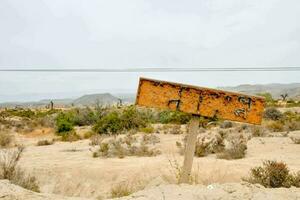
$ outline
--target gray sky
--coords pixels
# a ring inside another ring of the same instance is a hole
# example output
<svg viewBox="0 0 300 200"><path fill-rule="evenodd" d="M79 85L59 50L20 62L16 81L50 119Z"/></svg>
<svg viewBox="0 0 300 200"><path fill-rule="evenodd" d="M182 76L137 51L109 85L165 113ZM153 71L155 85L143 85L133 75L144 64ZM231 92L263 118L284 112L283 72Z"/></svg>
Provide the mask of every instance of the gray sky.
<svg viewBox="0 0 300 200"><path fill-rule="evenodd" d="M53 68L103 68L158 67L225 67L300 66L300 0L294 0L149 0L28 0L24 1L16 0L0 0L0 68ZM142 76L211 87L252 83L281 83L300 82L300 72L219 72L175 73L82 73L26 73L0 72L0 101L30 100L45 98L77 96L84 93L103 92L121 92L136 91L138 76Z"/></svg>

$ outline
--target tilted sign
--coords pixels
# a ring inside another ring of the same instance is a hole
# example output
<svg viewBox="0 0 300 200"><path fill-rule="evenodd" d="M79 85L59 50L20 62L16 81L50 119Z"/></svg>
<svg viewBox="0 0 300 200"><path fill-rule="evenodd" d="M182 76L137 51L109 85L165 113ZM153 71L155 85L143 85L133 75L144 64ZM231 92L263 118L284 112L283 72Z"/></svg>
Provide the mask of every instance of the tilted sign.
<svg viewBox="0 0 300 200"><path fill-rule="evenodd" d="M215 117L228 120L243 122L254 124L261 124L265 101L264 98L260 97L213 89L199 87L155 80L143 78L140 79L136 102L137 105L157 108L176 110L188 113L209 117Z"/></svg>

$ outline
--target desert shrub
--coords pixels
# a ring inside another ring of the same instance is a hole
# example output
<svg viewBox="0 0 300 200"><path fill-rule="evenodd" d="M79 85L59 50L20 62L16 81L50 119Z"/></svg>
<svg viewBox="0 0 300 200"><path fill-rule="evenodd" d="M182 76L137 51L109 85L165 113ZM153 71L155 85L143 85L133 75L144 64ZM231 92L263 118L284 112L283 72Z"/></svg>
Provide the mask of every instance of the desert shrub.
<svg viewBox="0 0 300 200"><path fill-rule="evenodd" d="M269 108L267 108L264 112L264 118L272 120L279 120L283 118L283 114L277 109L273 107Z"/></svg>
<svg viewBox="0 0 300 200"><path fill-rule="evenodd" d="M224 121L220 126L220 127L225 129L230 128L234 127L233 126L233 123L229 121Z"/></svg>
<svg viewBox="0 0 300 200"><path fill-rule="evenodd" d="M144 189L147 181L135 180L131 180L129 181L127 180L116 184L111 187L111 192L110 190L111 196L111 198L118 198L131 195L131 194Z"/></svg>
<svg viewBox="0 0 300 200"><path fill-rule="evenodd" d="M89 145L93 146L100 145L104 138L103 136L98 134L95 134L90 137L90 141Z"/></svg>
<svg viewBox="0 0 300 200"><path fill-rule="evenodd" d="M41 117L40 117L36 119L37 124L38 124L43 127L50 127L52 128L53 127L54 129L55 125L55 117L53 116L47 116L49 115Z"/></svg>
<svg viewBox="0 0 300 200"><path fill-rule="evenodd" d="M7 179L11 181L12 183L36 192L39 192L39 187L36 178L27 174L19 167L17 165L22 155L24 148L22 147L17 147L19 148L15 149L4 150L0 152L0 179Z"/></svg>
<svg viewBox="0 0 300 200"><path fill-rule="evenodd" d="M121 197L128 196L133 193L133 189L129 186L127 182L125 183L121 183L116 185L111 188L111 198L117 198Z"/></svg>
<svg viewBox="0 0 300 200"><path fill-rule="evenodd" d="M23 109L19 108L21 109L8 109L5 111L7 116L13 116L25 118L34 118L35 116L35 112L31 111L33 110L27 109Z"/></svg>
<svg viewBox="0 0 300 200"><path fill-rule="evenodd" d="M246 152L247 148L247 146L243 140L239 139L234 139L230 141L230 146L229 148L225 148L224 151L218 154L217 153L217 158L230 160L235 159L240 159L244 157L245 157Z"/></svg>
<svg viewBox="0 0 300 200"><path fill-rule="evenodd" d="M74 123L73 121L74 117L73 114L69 113L65 113L61 112L56 118L56 127L57 131L56 131L58 135L66 135L64 134L73 130Z"/></svg>
<svg viewBox="0 0 300 200"><path fill-rule="evenodd" d="M54 144L54 140L40 140L37 142L37 146L45 146Z"/></svg>
<svg viewBox="0 0 300 200"><path fill-rule="evenodd" d="M168 111L163 111L159 113L159 122L165 124L171 123L178 124L187 124L190 120L191 119L191 115L182 112L176 111L172 111L166 110Z"/></svg>
<svg viewBox="0 0 300 200"><path fill-rule="evenodd" d="M263 162L263 166L256 167L251 169L249 177L244 179L246 181L255 184L260 184L264 186L264 187L271 188L286 187L288 188L292 186L299 187L300 187L300 171L296 174L292 174L285 163L267 160Z"/></svg>
<svg viewBox="0 0 300 200"><path fill-rule="evenodd" d="M251 128L252 136L255 137L262 137L266 136L267 132L266 134L266 131L263 127L259 126L252 126Z"/></svg>
<svg viewBox="0 0 300 200"><path fill-rule="evenodd" d="M197 139L195 149L195 154L193 154L197 157L203 157L209 154L219 153L220 152L224 150L224 142L223 138L218 134L209 135L211 134L204 134L206 135L201 135L197 137ZM183 145L182 143L177 141L176 144L176 145L179 149L179 153L182 154L184 153L185 145L186 147L187 136L185 136L183 140Z"/></svg>
<svg viewBox="0 0 300 200"><path fill-rule="evenodd" d="M284 131L284 125L282 121L272 121L268 123L267 124L266 126L270 131L275 132L279 132Z"/></svg>
<svg viewBox="0 0 300 200"><path fill-rule="evenodd" d="M142 132L145 133L153 133L154 132L154 128L151 126L146 126L148 127L143 127L138 130Z"/></svg>
<svg viewBox="0 0 300 200"><path fill-rule="evenodd" d="M134 135L136 136L131 135L127 135L123 137L115 137L111 139L107 140L99 139L101 140L97 141L99 148L97 151L93 152L93 157L116 157L123 158L126 156L155 156L161 153L160 152L160 151L155 148L155 144L159 142L159 138L157 136L153 135Z"/></svg>
<svg viewBox="0 0 300 200"><path fill-rule="evenodd" d="M123 130L122 122L118 112L115 111L108 114L99 120L94 127L94 131L101 134L115 134Z"/></svg>
<svg viewBox="0 0 300 200"><path fill-rule="evenodd" d="M75 114L73 116L73 121L74 125L81 126L91 125L95 123L97 123L96 122L98 118L97 114L91 109L88 107L85 108L72 110L74 111L71 111Z"/></svg>
<svg viewBox="0 0 300 200"><path fill-rule="evenodd" d="M95 132L91 131L88 131L84 133L83 137L84 139L88 139L95 135Z"/></svg>
<svg viewBox="0 0 300 200"><path fill-rule="evenodd" d="M144 112L137 110L134 106L130 106L119 112L115 111L109 113L97 121L97 122L94 127L93 126L95 132L102 134L115 134L130 130L142 128L147 126L149 122L148 115Z"/></svg>
<svg viewBox="0 0 300 200"><path fill-rule="evenodd" d="M135 107L131 106L125 109L124 109L120 117L121 119L123 128L126 130L134 129L142 127L146 127L147 123L148 125L148 120L143 112L138 111Z"/></svg>
<svg viewBox="0 0 300 200"><path fill-rule="evenodd" d="M2 147L6 147L10 146L13 141L13 139L12 135L6 132L0 132L0 148Z"/></svg>
<svg viewBox="0 0 300 200"><path fill-rule="evenodd" d="M270 93L260 93L256 94L256 95L264 97L266 101L267 106L273 106L275 103L275 101Z"/></svg>
<svg viewBox="0 0 300 200"><path fill-rule="evenodd" d="M71 142L80 140L82 138L74 131L70 131L68 132L64 132L64 134L61 134L62 138L61 136L61 141L67 142Z"/></svg>

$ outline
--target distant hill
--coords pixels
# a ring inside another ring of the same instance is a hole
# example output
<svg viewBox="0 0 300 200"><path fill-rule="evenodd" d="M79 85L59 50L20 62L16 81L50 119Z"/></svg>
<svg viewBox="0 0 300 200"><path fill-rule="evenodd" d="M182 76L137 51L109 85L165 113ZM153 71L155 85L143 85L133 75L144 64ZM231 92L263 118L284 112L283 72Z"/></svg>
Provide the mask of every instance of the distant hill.
<svg viewBox="0 0 300 200"><path fill-rule="evenodd" d="M220 89L221 89L238 92L252 94L254 95L259 93L263 93L267 92L272 94L273 98L278 99L282 98L279 95L287 93L289 98L300 100L300 83L283 84L279 84L275 83L273 84L267 84L263 85L259 84L254 85L246 84L233 87L220 87Z"/></svg>
<svg viewBox="0 0 300 200"><path fill-rule="evenodd" d="M73 104L77 106L85 106L94 105L97 103L99 103L103 105L110 105L118 103L119 99L118 98L114 96L109 93L104 93L102 94L95 94L85 95L73 101Z"/></svg>
<svg viewBox="0 0 300 200"><path fill-rule="evenodd" d="M15 106L24 107L44 107L50 103L52 100L54 104L54 105L67 106L71 106L72 104L76 106L92 106L98 103L102 105L112 105L118 103L119 99L119 98L114 96L109 93L103 93L101 94L95 94L85 95L80 97L76 99L46 99L34 102L12 102L0 103L0 107L17 107ZM125 103L129 103L133 102L126 98L127 99L121 100Z"/></svg>

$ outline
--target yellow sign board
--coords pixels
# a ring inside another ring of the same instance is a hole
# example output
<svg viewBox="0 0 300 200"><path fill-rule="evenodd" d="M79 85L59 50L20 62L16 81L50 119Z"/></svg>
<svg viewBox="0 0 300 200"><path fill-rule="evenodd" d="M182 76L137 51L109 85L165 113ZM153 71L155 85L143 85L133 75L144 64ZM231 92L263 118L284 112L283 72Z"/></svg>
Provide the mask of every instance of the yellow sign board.
<svg viewBox="0 0 300 200"><path fill-rule="evenodd" d="M262 117L265 103L265 99L262 97L252 96L238 93L219 90L206 88L187 85L156 80L143 78L140 78L136 101L136 105L158 108L176 110L188 113L209 117L216 117L222 119L242 122L254 124L261 124Z"/></svg>

